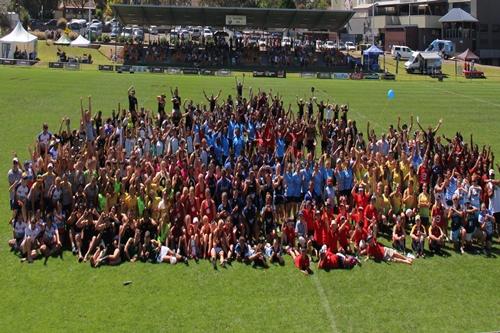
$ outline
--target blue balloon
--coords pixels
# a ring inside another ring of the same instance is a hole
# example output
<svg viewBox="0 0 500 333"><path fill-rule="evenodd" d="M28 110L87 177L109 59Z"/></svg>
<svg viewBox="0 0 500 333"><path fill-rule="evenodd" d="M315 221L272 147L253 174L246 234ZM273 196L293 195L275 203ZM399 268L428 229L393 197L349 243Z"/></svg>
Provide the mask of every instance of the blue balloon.
<svg viewBox="0 0 500 333"><path fill-rule="evenodd" d="M387 97L389 100L393 100L395 97L395 93L391 88L389 91L388 89L387 96Z"/></svg>

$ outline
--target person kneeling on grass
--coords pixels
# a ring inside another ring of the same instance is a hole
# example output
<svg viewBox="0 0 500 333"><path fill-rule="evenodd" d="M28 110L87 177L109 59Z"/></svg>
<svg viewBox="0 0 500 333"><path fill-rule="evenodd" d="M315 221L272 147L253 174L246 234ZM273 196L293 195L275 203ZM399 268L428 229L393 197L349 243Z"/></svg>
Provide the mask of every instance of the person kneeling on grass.
<svg viewBox="0 0 500 333"><path fill-rule="evenodd" d="M494 215L487 208L485 203L481 203L481 209L479 213L478 221L481 229L485 233L484 251L486 255L490 256L494 231L495 219Z"/></svg>
<svg viewBox="0 0 500 333"><path fill-rule="evenodd" d="M420 257L424 258L425 256L424 252L425 240L427 236L425 229L421 222L420 216L416 215L415 219L415 223L412 228L410 234L410 235L412 239L412 248L417 258Z"/></svg>
<svg viewBox="0 0 500 333"><path fill-rule="evenodd" d="M444 245L445 241L445 235L442 230L438 225L436 216L435 215L432 219L431 225L429 228L428 232L429 236L428 235L429 241L429 251L437 253L441 253L441 249Z"/></svg>
<svg viewBox="0 0 500 333"><path fill-rule="evenodd" d="M289 249L289 253L293 259L295 265L300 271L306 275L312 274L312 270L310 268L310 260L308 255L307 254L307 249L308 248L300 246L298 251L294 249Z"/></svg>
<svg viewBox="0 0 500 333"><path fill-rule="evenodd" d="M279 263L280 265L284 265L284 260L282 256L282 248L281 243L279 237L275 236L273 240L273 244L267 243L265 247L265 253L271 263Z"/></svg>
<svg viewBox="0 0 500 333"><path fill-rule="evenodd" d="M406 264L411 265L413 261L411 258L408 258L403 255L399 253L395 250L384 246L378 242L376 240L373 236L369 236L367 240L368 244L367 253L367 259L371 258L377 261L392 261L398 263L402 263Z"/></svg>
<svg viewBox="0 0 500 333"><path fill-rule="evenodd" d="M55 223L53 223L53 216L49 215L47 219L47 223L43 226L43 233L41 238L41 242L40 251L44 255L45 259L45 264L47 261L49 256L54 255L52 254L60 253L62 246L59 235L58 229Z"/></svg>
<svg viewBox="0 0 500 333"><path fill-rule="evenodd" d="M123 251L120 250L119 237L115 236L112 242L109 246L105 247L101 244L96 250L90 259L90 266L96 268L102 265L119 265L122 261L121 255Z"/></svg>
<svg viewBox="0 0 500 333"><path fill-rule="evenodd" d="M331 269L352 269L356 264L361 265L361 262L355 257L338 253L334 254L328 250L326 245L322 245L324 246L320 249L320 258L318 264L318 269L330 270Z"/></svg>

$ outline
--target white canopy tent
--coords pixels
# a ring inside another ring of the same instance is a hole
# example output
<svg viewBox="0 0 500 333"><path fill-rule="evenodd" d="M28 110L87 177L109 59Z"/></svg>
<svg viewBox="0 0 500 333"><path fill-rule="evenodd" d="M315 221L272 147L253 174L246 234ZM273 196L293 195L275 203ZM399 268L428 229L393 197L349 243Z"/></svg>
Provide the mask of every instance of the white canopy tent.
<svg viewBox="0 0 500 333"><path fill-rule="evenodd" d="M56 41L55 40L54 44L59 45L70 45L71 41L71 40L66 34L62 34L60 38Z"/></svg>
<svg viewBox="0 0 500 333"><path fill-rule="evenodd" d="M75 40L70 43L70 46L79 47L87 47L90 45L90 41L86 39L86 38L81 35L79 35Z"/></svg>
<svg viewBox="0 0 500 333"><path fill-rule="evenodd" d="M7 35L0 39L1 49L0 57L3 58L13 59L17 48L17 51L26 52L30 59L36 59L37 37L27 32L24 28L20 22L18 22L14 29Z"/></svg>

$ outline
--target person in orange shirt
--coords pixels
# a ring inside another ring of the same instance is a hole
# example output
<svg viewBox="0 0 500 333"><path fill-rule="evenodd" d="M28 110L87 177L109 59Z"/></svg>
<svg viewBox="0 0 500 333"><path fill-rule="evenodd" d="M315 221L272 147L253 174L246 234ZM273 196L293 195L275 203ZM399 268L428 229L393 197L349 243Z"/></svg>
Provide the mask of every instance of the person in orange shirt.
<svg viewBox="0 0 500 333"><path fill-rule="evenodd" d="M445 235L442 230L439 226L437 222L437 218L436 216L432 218L432 222L430 227L429 228L428 232L429 244L429 251L437 253L441 253L441 249L444 245L445 239Z"/></svg>

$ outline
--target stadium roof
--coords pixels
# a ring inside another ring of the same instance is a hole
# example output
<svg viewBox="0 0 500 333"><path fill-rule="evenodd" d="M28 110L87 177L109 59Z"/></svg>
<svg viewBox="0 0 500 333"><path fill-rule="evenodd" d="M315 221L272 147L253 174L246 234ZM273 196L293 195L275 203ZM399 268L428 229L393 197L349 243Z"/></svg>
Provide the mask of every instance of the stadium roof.
<svg viewBox="0 0 500 333"><path fill-rule="evenodd" d="M336 31L344 27L353 15L354 11L324 10L271 9L230 7L191 7L169 6L133 5L112 4L114 15L125 25L138 25L143 26L152 25L210 26L219 27L226 26L227 15L245 16L246 24L241 26L257 28L296 28L316 30L326 29Z"/></svg>

